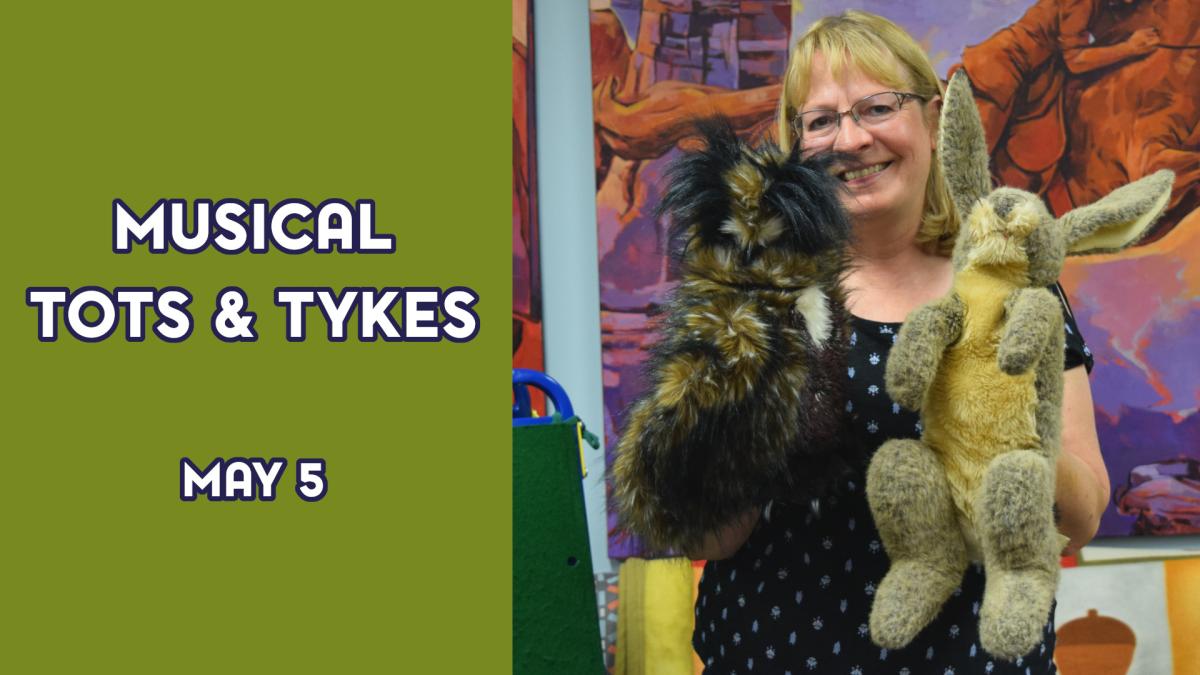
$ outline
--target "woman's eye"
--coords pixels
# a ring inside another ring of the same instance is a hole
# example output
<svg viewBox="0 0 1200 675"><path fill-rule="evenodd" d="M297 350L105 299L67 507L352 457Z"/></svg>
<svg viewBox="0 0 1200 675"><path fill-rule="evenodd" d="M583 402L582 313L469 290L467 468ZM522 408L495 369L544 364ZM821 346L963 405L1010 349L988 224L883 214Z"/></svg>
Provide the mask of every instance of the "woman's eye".
<svg viewBox="0 0 1200 675"><path fill-rule="evenodd" d="M893 113L894 109L890 106L885 104L873 104L875 105L868 106L863 115L869 117L881 117Z"/></svg>
<svg viewBox="0 0 1200 675"><path fill-rule="evenodd" d="M832 124L832 117L827 115L821 115L823 116L811 117L806 127L810 131L820 130Z"/></svg>

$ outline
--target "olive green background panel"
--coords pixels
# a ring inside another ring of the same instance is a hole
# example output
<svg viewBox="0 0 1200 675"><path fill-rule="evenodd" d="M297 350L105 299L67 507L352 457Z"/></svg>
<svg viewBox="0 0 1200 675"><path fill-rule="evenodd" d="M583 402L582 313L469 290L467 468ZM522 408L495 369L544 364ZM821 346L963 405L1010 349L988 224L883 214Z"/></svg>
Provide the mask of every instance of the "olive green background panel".
<svg viewBox="0 0 1200 675"><path fill-rule="evenodd" d="M604 668L581 478L578 417L556 423L513 427L513 671L522 675L603 674Z"/></svg>
<svg viewBox="0 0 1200 675"><path fill-rule="evenodd" d="M7 7L0 25L0 154L2 359L0 416L0 672L336 672L493 673L511 668L510 278L510 8L504 3L216 3L29 3ZM111 252L113 198L145 211L159 198L376 200L376 231L396 235L397 252L385 255L150 253L142 245L126 256ZM307 342L288 343L273 288L297 286L469 286L479 294L480 334L468 343L328 342L320 312L309 309ZM35 286L180 286L191 292L194 333L183 343L126 342L121 332L100 343L37 341L37 310L25 305L25 288ZM178 464L185 455L202 467L215 457L283 457L289 460L275 502L181 502ZM208 326L217 292L230 284L246 290L260 340L227 345ZM329 488L324 500L306 504L294 492L296 458L325 458Z"/></svg>

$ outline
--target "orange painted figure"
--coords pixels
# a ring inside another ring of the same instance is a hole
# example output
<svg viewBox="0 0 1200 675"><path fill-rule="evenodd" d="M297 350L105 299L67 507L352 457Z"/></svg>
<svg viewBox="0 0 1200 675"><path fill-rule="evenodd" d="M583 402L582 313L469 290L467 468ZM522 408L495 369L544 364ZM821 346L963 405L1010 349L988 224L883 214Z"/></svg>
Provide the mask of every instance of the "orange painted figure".
<svg viewBox="0 0 1200 675"><path fill-rule="evenodd" d="M1178 174L1170 211L1143 243L1159 238L1200 204L1200 69L1195 67L1200 47L1200 4L1164 0L1039 0L1018 20L978 45L965 48L961 65L971 78L989 144L997 182L1041 193L1057 215L1095 200L1112 189L1165 167Z"/></svg>

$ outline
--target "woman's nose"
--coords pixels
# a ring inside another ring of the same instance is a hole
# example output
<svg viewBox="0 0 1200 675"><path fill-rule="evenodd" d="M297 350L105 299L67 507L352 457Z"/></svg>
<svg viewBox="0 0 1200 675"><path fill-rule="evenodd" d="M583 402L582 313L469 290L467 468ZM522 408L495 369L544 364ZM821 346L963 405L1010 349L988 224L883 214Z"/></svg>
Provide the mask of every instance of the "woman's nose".
<svg viewBox="0 0 1200 675"><path fill-rule="evenodd" d="M873 140L872 135L853 119L851 115L846 114L841 117L832 149L837 152L855 152L866 148Z"/></svg>

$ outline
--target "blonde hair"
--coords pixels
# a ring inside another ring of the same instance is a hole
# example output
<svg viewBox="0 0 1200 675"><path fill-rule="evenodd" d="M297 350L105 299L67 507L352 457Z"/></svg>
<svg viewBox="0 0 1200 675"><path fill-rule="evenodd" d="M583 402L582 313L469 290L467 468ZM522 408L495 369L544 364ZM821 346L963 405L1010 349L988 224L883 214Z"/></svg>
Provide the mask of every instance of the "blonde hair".
<svg viewBox="0 0 1200 675"><path fill-rule="evenodd" d="M792 50L784 78L777 123L778 141L783 150L789 150L797 139L793 138L792 121L803 105L809 91L812 61L815 53L820 52L828 62L832 72L838 77L849 66L888 86L920 95L927 102L943 94L943 88L926 53L904 30L886 18L859 10L849 10L841 14L822 18L811 25ZM950 255L958 228L958 218L943 177L940 163L935 156L931 164L925 192L924 208L916 242L943 255Z"/></svg>

